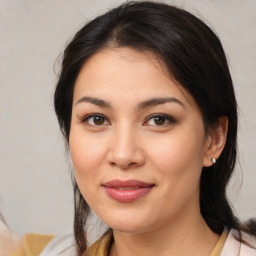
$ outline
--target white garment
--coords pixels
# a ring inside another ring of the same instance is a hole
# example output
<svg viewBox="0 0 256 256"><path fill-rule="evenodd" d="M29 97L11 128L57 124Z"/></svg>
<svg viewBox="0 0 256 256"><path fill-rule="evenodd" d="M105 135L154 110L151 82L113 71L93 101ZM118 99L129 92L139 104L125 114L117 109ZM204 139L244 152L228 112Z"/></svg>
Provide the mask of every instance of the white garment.
<svg viewBox="0 0 256 256"><path fill-rule="evenodd" d="M252 236L249 235L243 232L242 233L242 239L250 245L254 247L255 249L251 248L245 244L243 243L241 243L234 238L239 236L237 231L232 229L229 233L221 253L220 256L256 256L256 241L256 237Z"/></svg>

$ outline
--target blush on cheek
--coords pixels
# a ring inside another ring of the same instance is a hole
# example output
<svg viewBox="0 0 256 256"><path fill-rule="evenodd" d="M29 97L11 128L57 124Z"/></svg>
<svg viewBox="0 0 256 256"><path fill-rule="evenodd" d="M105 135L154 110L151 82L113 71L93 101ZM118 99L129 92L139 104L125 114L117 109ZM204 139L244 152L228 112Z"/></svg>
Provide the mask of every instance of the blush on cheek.
<svg viewBox="0 0 256 256"><path fill-rule="evenodd" d="M93 143L87 140L86 141L81 139L76 139L73 137L70 141L70 152L72 160L75 170L77 174L85 175L89 175L91 173L96 173L100 168L104 160L105 149L104 148L101 144L95 142Z"/></svg>

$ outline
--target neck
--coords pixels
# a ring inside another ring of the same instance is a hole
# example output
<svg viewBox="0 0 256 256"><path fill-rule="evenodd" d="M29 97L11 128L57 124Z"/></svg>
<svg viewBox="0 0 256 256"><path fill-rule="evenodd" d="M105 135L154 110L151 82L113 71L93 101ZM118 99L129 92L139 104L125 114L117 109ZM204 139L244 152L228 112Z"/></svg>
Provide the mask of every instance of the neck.
<svg viewBox="0 0 256 256"><path fill-rule="evenodd" d="M114 236L114 242L109 256L137 256L144 255L151 256L156 255L161 256L180 255L178 256L192 255L205 256L210 255L220 236L211 231L200 214L190 215L187 219L188 213L185 218L180 216L169 225L165 225L150 232L138 233L127 233L114 230L113 232Z"/></svg>

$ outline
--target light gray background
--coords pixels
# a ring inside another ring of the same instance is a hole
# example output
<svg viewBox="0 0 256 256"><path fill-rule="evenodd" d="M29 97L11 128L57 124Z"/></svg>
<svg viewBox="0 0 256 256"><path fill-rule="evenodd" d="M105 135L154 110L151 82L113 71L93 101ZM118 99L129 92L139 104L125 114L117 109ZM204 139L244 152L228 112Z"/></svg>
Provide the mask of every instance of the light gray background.
<svg viewBox="0 0 256 256"><path fill-rule="evenodd" d="M0 208L11 228L20 234L27 232L58 233L71 228L73 215L72 189L70 179L69 165L65 155L65 148L54 113L52 101L56 77L53 70L54 62L64 48L65 44L83 23L123 1L97 0L0 0L0 158ZM256 49L256 0L195 0L173 1L164 1L184 7L203 19L218 33L222 41L229 60L240 110L239 141L241 167L237 167L236 173L229 190L230 197L240 218L244 220L250 217L256 217L256 171L255 167L256 155L256 114ZM240 188L242 177L243 172L243 183Z"/></svg>

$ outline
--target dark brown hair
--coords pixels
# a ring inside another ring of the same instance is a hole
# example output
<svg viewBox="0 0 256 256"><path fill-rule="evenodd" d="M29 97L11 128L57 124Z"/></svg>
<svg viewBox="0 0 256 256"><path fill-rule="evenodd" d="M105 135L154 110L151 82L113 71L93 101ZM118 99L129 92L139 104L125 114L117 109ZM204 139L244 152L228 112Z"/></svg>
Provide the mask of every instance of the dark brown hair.
<svg viewBox="0 0 256 256"><path fill-rule="evenodd" d="M237 150L237 105L232 82L226 58L220 41L216 35L207 25L190 13L182 9L164 4L151 2L128 2L92 20L79 31L65 49L58 83L56 88L54 101L55 109L61 129L68 143L69 139L72 105L74 85L80 69L87 59L101 49L111 47L130 47L134 49L150 51L159 57L165 64L169 72L193 97L201 110L206 130L214 125L221 116L228 116L229 124L226 143L223 151L216 164L202 170L200 185L200 201L201 213L206 222L213 232L220 234L225 226L228 229L234 228L239 230L247 228L241 227L239 222L233 213L226 195L226 188L235 166ZM87 248L85 225L89 211L89 207L81 194L77 185L74 180L75 206L74 229L78 255L81 255Z"/></svg>

